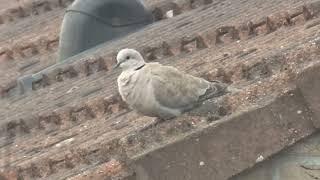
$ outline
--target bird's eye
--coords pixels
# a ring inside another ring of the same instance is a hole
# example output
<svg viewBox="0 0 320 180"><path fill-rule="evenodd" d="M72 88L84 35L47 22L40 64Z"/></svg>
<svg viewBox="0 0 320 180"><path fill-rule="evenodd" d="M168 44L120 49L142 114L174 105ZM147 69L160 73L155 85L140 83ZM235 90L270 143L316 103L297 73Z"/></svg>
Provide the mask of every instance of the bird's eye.
<svg viewBox="0 0 320 180"><path fill-rule="evenodd" d="M126 56L126 59L129 60L130 58L130 56Z"/></svg>

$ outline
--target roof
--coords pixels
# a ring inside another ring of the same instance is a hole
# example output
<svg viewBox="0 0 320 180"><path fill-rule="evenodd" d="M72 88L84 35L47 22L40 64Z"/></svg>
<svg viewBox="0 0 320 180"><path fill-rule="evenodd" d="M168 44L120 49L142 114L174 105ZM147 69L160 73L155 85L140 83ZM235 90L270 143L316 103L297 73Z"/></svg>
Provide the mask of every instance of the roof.
<svg viewBox="0 0 320 180"><path fill-rule="evenodd" d="M299 140L316 132L319 125L319 101L317 97L320 87L317 81L319 65L319 23L320 1L315 0L297 1L293 0L255 1L191 1L179 0L145 1L152 10L158 21L142 30L111 43L105 43L70 59L62 64L56 64L59 27L68 1L48 0L30 1L2 8L0 15L3 22L0 26L1 99L0 112L0 144L2 155L0 162L1 176L10 179L21 177L35 179L106 179L110 178L135 179L207 179L213 177L220 180L227 179L255 165L260 154L268 158ZM222 97L218 117L196 117L186 114L173 120L155 124L154 118L144 117L130 110L121 100L118 94L115 80L119 73L111 70L116 52L125 47L139 49L148 61L157 61L209 80L218 79L240 89L239 93L229 94ZM33 84L33 90L22 95L18 94L17 77L41 71L41 77L37 83ZM165 13L172 10L174 17L166 18Z"/></svg>

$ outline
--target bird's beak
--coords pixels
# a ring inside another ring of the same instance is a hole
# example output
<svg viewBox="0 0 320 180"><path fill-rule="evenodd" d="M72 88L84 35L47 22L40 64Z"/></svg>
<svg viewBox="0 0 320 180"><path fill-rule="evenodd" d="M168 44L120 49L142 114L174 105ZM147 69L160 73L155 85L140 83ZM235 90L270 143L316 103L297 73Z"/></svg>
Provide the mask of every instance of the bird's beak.
<svg viewBox="0 0 320 180"><path fill-rule="evenodd" d="M114 68L112 69L117 69L120 65L122 63L118 63L112 67Z"/></svg>

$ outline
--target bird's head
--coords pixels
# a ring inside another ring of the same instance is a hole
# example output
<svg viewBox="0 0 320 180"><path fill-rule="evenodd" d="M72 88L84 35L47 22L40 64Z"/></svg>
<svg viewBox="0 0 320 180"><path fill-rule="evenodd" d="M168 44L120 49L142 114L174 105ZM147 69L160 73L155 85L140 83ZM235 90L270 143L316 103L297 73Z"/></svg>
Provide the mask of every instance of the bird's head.
<svg viewBox="0 0 320 180"><path fill-rule="evenodd" d="M118 52L117 57L117 63L115 67L113 68L121 67L123 71L124 70L134 70L138 69L146 64L141 54L137 51L133 49L122 49L122 50Z"/></svg>

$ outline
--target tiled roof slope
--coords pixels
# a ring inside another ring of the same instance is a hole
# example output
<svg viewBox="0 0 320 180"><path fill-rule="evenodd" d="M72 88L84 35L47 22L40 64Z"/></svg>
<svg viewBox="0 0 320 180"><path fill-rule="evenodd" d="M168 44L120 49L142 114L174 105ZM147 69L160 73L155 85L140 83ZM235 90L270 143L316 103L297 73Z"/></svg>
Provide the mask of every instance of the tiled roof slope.
<svg viewBox="0 0 320 180"><path fill-rule="evenodd" d="M0 178L9 179L133 179L142 180L175 179L202 180L213 179L223 180L255 165L259 156L268 157L291 145L300 139L314 133L320 125L319 98L316 93L320 91L319 76L319 28L320 0L271 0L267 1L259 0L180 0L146 1L147 5L152 9L157 21L144 29L114 42L103 44L69 60L63 64L55 64L59 29L65 7L71 2L66 0L49 0L29 1L25 0L23 5L18 4L1 9L0 42L0 91L1 95L0 112L0 148L1 152L0 167ZM172 120L154 124L155 119L141 116L128 109L118 96L115 79L120 73L111 70L116 52L125 46L140 50L148 61L155 61L174 66L189 73L211 80L217 79L230 84L239 89L239 92L221 97L217 117L200 117L184 115ZM18 77L41 71L40 80L34 83L32 91L21 95L16 82ZM173 9L174 17L167 19L165 13Z"/></svg>

